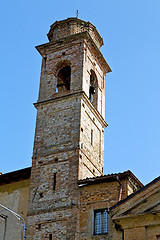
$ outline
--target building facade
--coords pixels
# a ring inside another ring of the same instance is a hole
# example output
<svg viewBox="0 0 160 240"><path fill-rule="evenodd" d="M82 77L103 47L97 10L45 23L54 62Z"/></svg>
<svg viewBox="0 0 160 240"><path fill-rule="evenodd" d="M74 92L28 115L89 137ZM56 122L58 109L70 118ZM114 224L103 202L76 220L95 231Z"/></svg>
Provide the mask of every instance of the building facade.
<svg viewBox="0 0 160 240"><path fill-rule="evenodd" d="M37 114L32 164L31 168L7 174L0 175L0 203L8 206L10 209L14 209L17 213L23 216L27 223L27 239L32 240L38 240L42 239L49 240L83 240L100 239L129 240L139 239L126 235L123 225L119 220L115 209L120 209L127 200L129 196L140 194L139 189L143 188L143 184L137 179L131 171L127 171L123 173L103 175L104 163L104 130L107 125L105 121L105 76L111 69L101 53L100 48L103 44L103 40L94 25L77 18L69 18L65 20L56 22L52 25L48 34L49 42L36 47L42 58L42 63L38 101L34 104L37 110ZM1 214L0 226L2 230L0 234L1 239L20 239L22 234L21 229L17 227L17 231L11 231L14 227L13 215L10 220L4 218ZM10 225L10 229L6 226L6 220Z"/></svg>

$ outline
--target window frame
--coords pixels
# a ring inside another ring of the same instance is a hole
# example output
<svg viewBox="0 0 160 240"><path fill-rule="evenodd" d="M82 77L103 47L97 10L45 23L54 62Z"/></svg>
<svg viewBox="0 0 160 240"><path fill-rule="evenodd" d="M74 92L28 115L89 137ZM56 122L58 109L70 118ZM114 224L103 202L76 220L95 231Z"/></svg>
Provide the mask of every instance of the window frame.
<svg viewBox="0 0 160 240"><path fill-rule="evenodd" d="M95 209L93 213L94 214L93 219L93 235L104 235L108 234L108 211L105 207L104 209ZM101 213L101 219L100 230L99 228L100 232L96 230L97 225L98 226L96 218L97 214L97 213ZM107 213L107 217L106 218L102 218L104 217L104 213ZM105 225L105 230L104 228Z"/></svg>

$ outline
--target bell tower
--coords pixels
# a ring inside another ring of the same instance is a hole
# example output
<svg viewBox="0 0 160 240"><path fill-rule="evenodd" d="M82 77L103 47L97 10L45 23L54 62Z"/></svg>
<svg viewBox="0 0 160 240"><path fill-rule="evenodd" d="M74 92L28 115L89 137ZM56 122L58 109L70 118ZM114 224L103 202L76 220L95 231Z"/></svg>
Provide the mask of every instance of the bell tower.
<svg viewBox="0 0 160 240"><path fill-rule="evenodd" d="M103 175L104 157L104 129L107 125L104 119L105 111L105 74L111 70L99 49L103 44L103 40L94 26L90 22L86 22L77 18L69 18L65 20L55 22L50 28L48 35L49 42L36 47L42 58L42 64L38 102L34 104L37 110L37 114L35 136L33 153L29 204L28 215L28 239L66 239L70 240L74 239L78 239L79 205L79 189L77 181L85 178Z"/></svg>

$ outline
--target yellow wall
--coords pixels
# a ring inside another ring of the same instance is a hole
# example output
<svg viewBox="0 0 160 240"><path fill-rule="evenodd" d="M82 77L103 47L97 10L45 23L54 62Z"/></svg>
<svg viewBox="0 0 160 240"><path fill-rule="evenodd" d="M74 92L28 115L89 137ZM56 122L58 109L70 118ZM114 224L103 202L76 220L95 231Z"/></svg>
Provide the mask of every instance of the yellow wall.
<svg viewBox="0 0 160 240"><path fill-rule="evenodd" d="M30 180L23 180L16 182L7 184L0 186L0 204L1 204L12 210L22 216L25 220L26 222L27 209L28 207L29 189ZM9 240L20 240L22 235L22 226L17 218L12 214L5 210L0 207L0 214L6 215L8 216L7 220L6 239ZM2 218L0 218L0 239L3 239L5 223L5 220Z"/></svg>

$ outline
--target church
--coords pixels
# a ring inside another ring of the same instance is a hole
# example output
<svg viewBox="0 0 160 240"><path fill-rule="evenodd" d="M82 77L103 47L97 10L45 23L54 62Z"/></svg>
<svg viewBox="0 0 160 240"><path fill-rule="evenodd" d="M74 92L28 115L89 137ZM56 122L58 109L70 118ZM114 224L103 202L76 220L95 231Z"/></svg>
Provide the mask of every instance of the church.
<svg viewBox="0 0 160 240"><path fill-rule="evenodd" d="M160 239L160 176L144 186L131 171L104 175L104 130L107 126L105 119L105 76L111 69L100 50L103 40L96 28L92 23L76 18L70 18L53 23L47 35L49 42L35 47L42 57L41 75L38 100L34 105L37 111L36 125L31 169L27 168L5 174L0 174L0 239L7 240L17 240L21 239L36 240L136 240L153 240ZM2 207L8 207L8 211Z"/></svg>

